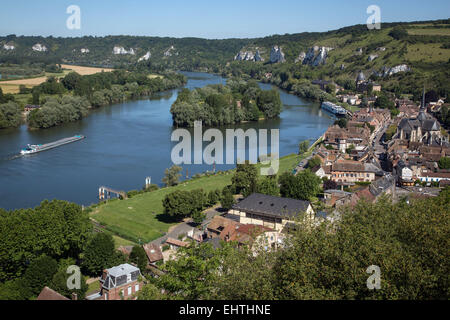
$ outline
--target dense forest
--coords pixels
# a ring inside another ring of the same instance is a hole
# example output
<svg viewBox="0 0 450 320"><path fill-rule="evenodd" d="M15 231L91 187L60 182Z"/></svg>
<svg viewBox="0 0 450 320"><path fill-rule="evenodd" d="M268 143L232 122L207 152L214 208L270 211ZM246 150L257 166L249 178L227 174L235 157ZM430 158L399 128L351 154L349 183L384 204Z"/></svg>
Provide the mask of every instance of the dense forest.
<svg viewBox="0 0 450 320"><path fill-rule="evenodd" d="M220 85L212 85L202 88L198 88L194 90L183 89L171 109L174 125L178 127L193 127L195 121L202 121L205 126L217 126L226 125L248 121L257 121L262 118L267 119L278 117L282 110L282 104L278 90L272 90L264 91L259 87L257 82L247 82L239 80L229 80L226 86Z"/></svg>

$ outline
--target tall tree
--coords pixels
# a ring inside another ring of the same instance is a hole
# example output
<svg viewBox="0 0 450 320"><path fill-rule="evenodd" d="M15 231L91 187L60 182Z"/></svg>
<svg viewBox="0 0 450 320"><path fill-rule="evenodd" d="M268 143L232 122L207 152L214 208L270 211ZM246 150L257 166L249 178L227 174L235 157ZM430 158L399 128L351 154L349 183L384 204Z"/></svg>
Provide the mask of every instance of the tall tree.
<svg viewBox="0 0 450 320"><path fill-rule="evenodd" d="M299 145L299 155L302 155L306 153L307 152L308 152L310 145L310 141L308 140L306 140L302 142Z"/></svg>
<svg viewBox="0 0 450 320"><path fill-rule="evenodd" d="M281 175L279 180L281 185L280 192L283 197L284 197L302 200L311 200L311 198L316 196L320 192L321 179L313 173L308 169L306 169L295 176L289 173L285 173Z"/></svg>
<svg viewBox="0 0 450 320"><path fill-rule="evenodd" d="M94 276L100 275L103 270L109 268L113 267L117 262L117 254L115 250L115 245L113 237L109 234L103 233L96 233L90 240L83 254L83 258L82 267L87 274Z"/></svg>
<svg viewBox="0 0 450 320"><path fill-rule="evenodd" d="M139 269L143 272L146 270L148 263L148 259L145 251L142 246L134 246L132 249L131 253L129 258L132 263L136 264Z"/></svg>
<svg viewBox="0 0 450 320"><path fill-rule="evenodd" d="M181 174L182 168L178 166L175 165L170 168L165 170L165 176L162 180L164 184L168 187L177 185L179 182L180 177L181 179Z"/></svg>
<svg viewBox="0 0 450 320"><path fill-rule="evenodd" d="M242 194L245 198L246 197L255 192L257 186L258 172L256 166L247 162L244 164L238 164L237 167L236 172L232 179L233 186L238 194Z"/></svg>

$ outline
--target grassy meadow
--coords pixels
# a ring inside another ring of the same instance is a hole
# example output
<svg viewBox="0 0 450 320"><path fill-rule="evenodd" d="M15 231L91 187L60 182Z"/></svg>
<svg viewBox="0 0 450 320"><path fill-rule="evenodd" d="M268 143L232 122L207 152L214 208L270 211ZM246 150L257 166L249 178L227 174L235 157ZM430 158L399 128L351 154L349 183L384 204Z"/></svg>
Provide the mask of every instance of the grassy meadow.
<svg viewBox="0 0 450 320"><path fill-rule="evenodd" d="M165 188L149 193L142 194L127 200L109 202L96 208L92 212L91 217L104 226L111 232L118 236L116 239L116 245L120 241L121 245L132 245L132 243L123 241L129 240L135 243L142 242L149 242L160 237L169 230L169 228L177 223L163 214L163 210L162 201L166 195L177 190L182 190L189 191L197 189L202 189L206 192L218 189L223 189L225 186L230 185L234 170L210 176L206 176L184 182L175 187ZM290 155L280 159L280 168L279 173L290 172L295 168L302 158L297 155Z"/></svg>

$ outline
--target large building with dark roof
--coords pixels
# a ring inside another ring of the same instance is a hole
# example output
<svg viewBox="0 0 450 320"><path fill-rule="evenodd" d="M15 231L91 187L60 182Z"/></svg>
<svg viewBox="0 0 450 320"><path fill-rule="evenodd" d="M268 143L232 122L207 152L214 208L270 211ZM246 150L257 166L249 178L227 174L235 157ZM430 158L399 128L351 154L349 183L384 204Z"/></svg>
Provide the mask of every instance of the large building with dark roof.
<svg viewBox="0 0 450 320"><path fill-rule="evenodd" d="M309 218L314 219L314 211L310 202L306 201L271 196L255 193L233 206L229 213L232 215L238 216L241 224L250 224L263 226L278 231L282 231L285 225L290 222L295 221L301 213L306 213Z"/></svg>
<svg viewBox="0 0 450 320"><path fill-rule="evenodd" d="M442 145L444 141L441 130L441 126L439 122L432 116L426 112L425 103L425 93L424 95L422 104L417 118L405 118L401 120L398 126L398 131L397 135L399 139L406 140L410 142L415 142L430 146L438 146Z"/></svg>

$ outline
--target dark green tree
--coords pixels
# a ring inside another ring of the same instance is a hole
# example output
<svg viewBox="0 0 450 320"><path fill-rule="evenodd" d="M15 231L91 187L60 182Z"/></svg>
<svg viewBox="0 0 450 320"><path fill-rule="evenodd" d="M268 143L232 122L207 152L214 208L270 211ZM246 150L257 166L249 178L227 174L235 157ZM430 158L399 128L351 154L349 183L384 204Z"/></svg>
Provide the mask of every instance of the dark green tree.
<svg viewBox="0 0 450 320"><path fill-rule="evenodd" d="M443 157L439 160L438 164L440 169L446 170L450 169L450 157Z"/></svg>
<svg viewBox="0 0 450 320"><path fill-rule="evenodd" d="M257 188L256 192L267 195L278 196L279 196L280 192L280 190L276 176L268 176L261 179L258 181Z"/></svg>
<svg viewBox="0 0 450 320"><path fill-rule="evenodd" d="M308 169L306 169L295 176L289 173L285 173L280 176L279 181L281 186L280 188L280 192L283 197L296 199L303 200L310 200L318 194L320 190L321 179L318 177Z"/></svg>
<svg viewBox="0 0 450 320"><path fill-rule="evenodd" d="M58 270L58 265L56 261L50 257L44 255L36 259L31 262L24 275L24 284L30 291L33 296L37 296L44 287L49 285L53 277Z"/></svg>
<svg viewBox="0 0 450 320"><path fill-rule="evenodd" d="M221 200L221 204L222 208L226 210L230 210L235 203L235 200L229 188L224 188L223 191L222 199Z"/></svg>
<svg viewBox="0 0 450 320"><path fill-rule="evenodd" d="M236 172L232 179L232 184L235 189L237 194L241 194L245 197L249 196L256 191L257 182L258 178L258 172L256 166L247 162L244 164L238 164L237 167Z"/></svg>
<svg viewBox="0 0 450 320"><path fill-rule="evenodd" d="M137 266L141 271L141 272L145 272L146 269L148 264L148 258L145 251L142 246L134 246L131 252L129 259L132 263L136 264Z"/></svg>
<svg viewBox="0 0 450 320"><path fill-rule="evenodd" d="M109 234L103 233L96 233L90 240L83 254L83 258L82 267L85 273L89 275L96 276L102 273L103 270L115 266L117 255L115 249L115 245L113 237Z"/></svg>

